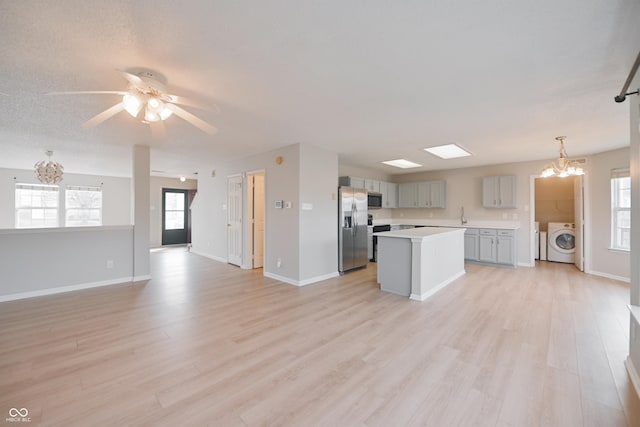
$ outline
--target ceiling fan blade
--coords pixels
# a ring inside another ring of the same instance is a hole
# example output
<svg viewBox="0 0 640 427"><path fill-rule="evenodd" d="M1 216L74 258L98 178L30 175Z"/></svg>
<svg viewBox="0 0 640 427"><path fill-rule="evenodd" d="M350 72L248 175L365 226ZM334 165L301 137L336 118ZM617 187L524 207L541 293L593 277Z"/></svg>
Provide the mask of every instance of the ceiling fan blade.
<svg viewBox="0 0 640 427"><path fill-rule="evenodd" d="M206 133L212 135L218 132L218 129L201 119L178 106L167 102L166 107L179 117L197 127Z"/></svg>
<svg viewBox="0 0 640 427"><path fill-rule="evenodd" d="M124 96L127 92L123 91L54 91L56 92L50 92L45 94L48 95L69 95L90 94L111 94Z"/></svg>
<svg viewBox="0 0 640 427"><path fill-rule="evenodd" d="M88 120L82 125L84 128L88 128L93 127L105 121L113 116L118 113L124 110L124 104L121 102L117 104L100 113Z"/></svg>
<svg viewBox="0 0 640 427"><path fill-rule="evenodd" d="M153 138L157 140L162 140L165 138L166 134L166 129L163 121L161 120L154 122L150 122L149 124Z"/></svg>
<svg viewBox="0 0 640 427"><path fill-rule="evenodd" d="M129 81L132 85L137 86L141 85L143 84L143 80L138 76L134 74L121 70L116 70L119 72L123 75L123 77Z"/></svg>
<svg viewBox="0 0 640 427"><path fill-rule="evenodd" d="M218 113L221 111L218 106L214 104L210 105L198 102L189 98L183 97L181 96L168 94L166 97L168 101L173 103L190 107L197 108L202 110L211 111Z"/></svg>

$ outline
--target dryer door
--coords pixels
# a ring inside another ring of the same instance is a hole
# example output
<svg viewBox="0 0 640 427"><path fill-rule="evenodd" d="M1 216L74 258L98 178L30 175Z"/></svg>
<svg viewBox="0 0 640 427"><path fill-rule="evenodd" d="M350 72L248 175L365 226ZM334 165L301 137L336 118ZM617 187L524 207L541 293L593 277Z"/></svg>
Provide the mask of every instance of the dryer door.
<svg viewBox="0 0 640 427"><path fill-rule="evenodd" d="M575 234L571 231L559 230L558 232L554 233L553 238L554 244L559 251L566 253L573 253L575 250Z"/></svg>

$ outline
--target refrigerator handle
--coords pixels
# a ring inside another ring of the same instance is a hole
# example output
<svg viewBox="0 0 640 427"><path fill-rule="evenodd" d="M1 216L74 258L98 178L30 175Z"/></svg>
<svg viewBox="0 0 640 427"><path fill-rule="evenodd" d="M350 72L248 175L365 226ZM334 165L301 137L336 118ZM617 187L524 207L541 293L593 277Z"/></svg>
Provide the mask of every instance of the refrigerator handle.
<svg viewBox="0 0 640 427"><path fill-rule="evenodd" d="M358 218L357 220L358 217L357 212L358 214L357 207L357 206L354 201L352 206L353 226L352 233L354 236L357 234Z"/></svg>

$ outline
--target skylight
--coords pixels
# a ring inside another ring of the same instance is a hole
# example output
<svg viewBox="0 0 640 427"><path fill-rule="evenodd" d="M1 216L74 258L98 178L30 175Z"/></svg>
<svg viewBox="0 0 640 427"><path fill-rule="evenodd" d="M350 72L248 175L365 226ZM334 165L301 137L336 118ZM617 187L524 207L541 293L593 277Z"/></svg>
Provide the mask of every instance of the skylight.
<svg viewBox="0 0 640 427"><path fill-rule="evenodd" d="M423 165L409 161L405 159L397 159L395 160L385 161L381 162L381 163L396 167L405 169L410 168L420 167Z"/></svg>
<svg viewBox="0 0 640 427"><path fill-rule="evenodd" d="M448 144L444 145L425 148L424 150L434 155L443 159L450 159L462 157L471 156L471 154L462 148L455 144Z"/></svg>

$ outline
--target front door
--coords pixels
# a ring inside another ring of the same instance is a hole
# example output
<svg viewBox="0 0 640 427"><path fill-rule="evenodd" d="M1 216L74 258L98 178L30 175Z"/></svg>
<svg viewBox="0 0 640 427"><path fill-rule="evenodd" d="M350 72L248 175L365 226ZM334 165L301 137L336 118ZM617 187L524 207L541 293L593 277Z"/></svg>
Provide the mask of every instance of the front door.
<svg viewBox="0 0 640 427"><path fill-rule="evenodd" d="M162 245L184 244L188 243L188 229L187 225L188 215L188 211L187 198L188 190L174 189L170 189L164 188L162 196Z"/></svg>

